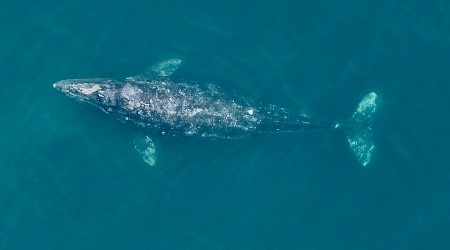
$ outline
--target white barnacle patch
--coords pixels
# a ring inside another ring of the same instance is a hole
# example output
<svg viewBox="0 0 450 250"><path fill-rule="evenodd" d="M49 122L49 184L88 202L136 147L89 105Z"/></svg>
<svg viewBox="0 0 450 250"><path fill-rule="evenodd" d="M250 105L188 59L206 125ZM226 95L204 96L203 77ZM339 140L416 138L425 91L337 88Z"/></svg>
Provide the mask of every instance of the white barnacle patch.
<svg viewBox="0 0 450 250"><path fill-rule="evenodd" d="M102 89L100 85L99 84L95 84L93 85L82 85L79 87L79 91L84 94L87 95L89 95L101 89Z"/></svg>
<svg viewBox="0 0 450 250"><path fill-rule="evenodd" d="M141 89L135 86L128 84L127 84L121 89L120 94L120 96L125 99L128 100L127 104L127 108L130 110L132 110L141 106L141 101L140 99L143 92Z"/></svg>
<svg viewBox="0 0 450 250"><path fill-rule="evenodd" d="M199 113L200 113L204 110L200 108L196 108L191 110L189 109L184 112L186 112L188 117L192 117Z"/></svg>
<svg viewBox="0 0 450 250"><path fill-rule="evenodd" d="M103 91L99 91L98 94L103 100L103 103L111 104L112 105L116 105L116 91L108 88L107 88ZM107 87L109 87L108 85Z"/></svg>
<svg viewBox="0 0 450 250"><path fill-rule="evenodd" d="M129 99L134 99L140 95L140 94L144 92L139 88L135 86L129 85L131 84L127 84L122 88L121 92L121 96L124 98Z"/></svg>

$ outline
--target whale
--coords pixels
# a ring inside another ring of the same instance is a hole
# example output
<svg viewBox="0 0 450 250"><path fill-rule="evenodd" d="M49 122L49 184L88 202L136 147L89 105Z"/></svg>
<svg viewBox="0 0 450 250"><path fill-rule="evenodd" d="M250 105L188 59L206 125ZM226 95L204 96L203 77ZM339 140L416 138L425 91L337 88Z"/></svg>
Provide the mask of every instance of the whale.
<svg viewBox="0 0 450 250"><path fill-rule="evenodd" d="M336 122L314 116L305 112L295 110L291 110L275 105L260 103L248 98L226 93L214 85L205 85L170 80L170 77L176 70L181 63L181 59L170 59L153 66L146 74L119 79L101 78L71 79L62 80L54 83L53 87L68 96L78 101L92 105L122 122L133 125L140 130L134 141L134 147L146 163L152 166L156 165L156 149L153 137L165 136L183 139L209 139L218 140L237 139L255 135L292 132L302 130L327 130L343 132L347 139L350 147L360 164L365 167L369 165L375 148L373 141L372 124L376 106L377 93L372 92L364 96L351 117L342 121Z"/></svg>

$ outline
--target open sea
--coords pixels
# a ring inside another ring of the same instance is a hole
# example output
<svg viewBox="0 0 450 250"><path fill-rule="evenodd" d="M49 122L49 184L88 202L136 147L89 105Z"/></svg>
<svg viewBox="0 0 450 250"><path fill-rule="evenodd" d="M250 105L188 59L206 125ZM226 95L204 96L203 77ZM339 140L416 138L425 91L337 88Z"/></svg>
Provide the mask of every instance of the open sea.
<svg viewBox="0 0 450 250"><path fill-rule="evenodd" d="M130 1L104 0L30 1L0 0L0 249L288 249L450 249L450 1L393 0L305 1L206 0ZM349 148L344 134L337 131L308 131L260 136L228 141L193 141L154 136L158 162L153 168L144 163L133 147L133 128L117 121L94 107L73 101L54 89L52 83L69 78L122 78L141 74L154 64L172 58L180 58L183 62L173 76L175 80L205 84L214 84L224 91L265 103L303 111L335 121L350 117L361 99L372 90L378 94L378 106L373 128L375 152L371 163L364 169Z"/></svg>

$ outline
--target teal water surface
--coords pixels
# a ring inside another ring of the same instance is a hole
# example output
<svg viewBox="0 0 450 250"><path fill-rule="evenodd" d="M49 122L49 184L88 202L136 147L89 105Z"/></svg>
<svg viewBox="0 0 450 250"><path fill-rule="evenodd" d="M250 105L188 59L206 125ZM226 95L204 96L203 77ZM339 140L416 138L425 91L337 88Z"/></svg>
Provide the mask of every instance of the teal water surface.
<svg viewBox="0 0 450 250"><path fill-rule="evenodd" d="M79 1L18 1L2 0L0 4L0 102L1 108L0 139L0 249L450 249L450 215L449 105L450 93L450 3L446 1L323 1ZM133 149L133 129L92 107L71 100L52 88L53 83L62 79L103 77L120 78L145 72L151 65L170 58L181 58L184 62L173 77L178 80L207 84L213 83L228 92L291 109L298 109L333 120L349 118L361 97L374 90L380 98L374 128L376 151L370 167L362 168L350 150L342 133L330 131L311 131L255 137L231 141L196 142L154 137L159 161L155 167L149 168Z"/></svg>

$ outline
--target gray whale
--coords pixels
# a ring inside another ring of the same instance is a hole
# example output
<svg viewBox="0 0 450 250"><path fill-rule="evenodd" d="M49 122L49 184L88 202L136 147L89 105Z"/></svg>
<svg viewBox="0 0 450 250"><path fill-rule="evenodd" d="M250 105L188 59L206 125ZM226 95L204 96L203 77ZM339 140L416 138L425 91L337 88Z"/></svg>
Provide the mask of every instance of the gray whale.
<svg viewBox="0 0 450 250"><path fill-rule="evenodd" d="M338 123L318 118L302 112L289 110L273 105L261 105L249 99L223 93L213 86L203 86L181 82L174 82L167 78L180 61L169 60L158 65L155 75L150 77L146 76L129 77L123 80L105 79L73 79L63 80L53 84L54 88L79 101L91 104L122 121L127 123L131 123L143 129L147 135L161 135L182 138L207 138L226 139L241 138L249 135L283 132L290 132L299 130L324 129L342 130L346 133L350 146L363 166L369 163L374 148L371 131L372 115L376 109L376 93L370 93L360 103L352 118L344 123ZM135 140L135 147L149 165L155 165L155 145L149 136Z"/></svg>

